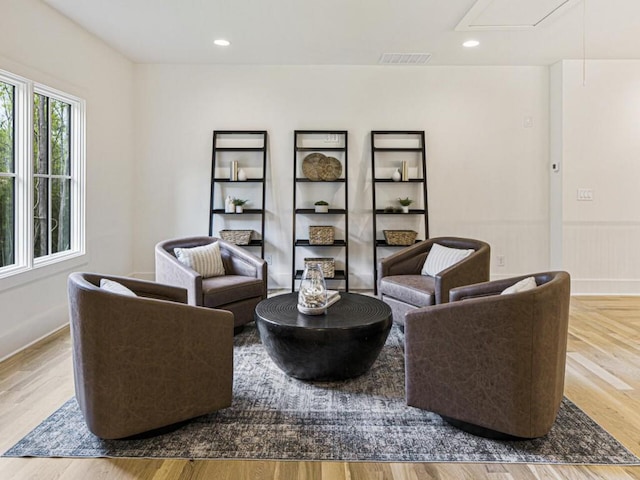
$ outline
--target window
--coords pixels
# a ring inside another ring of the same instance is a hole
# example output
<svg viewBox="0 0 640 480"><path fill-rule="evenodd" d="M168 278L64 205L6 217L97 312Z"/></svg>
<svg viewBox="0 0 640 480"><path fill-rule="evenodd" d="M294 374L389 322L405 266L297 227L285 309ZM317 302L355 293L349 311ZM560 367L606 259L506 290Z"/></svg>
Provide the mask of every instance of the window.
<svg viewBox="0 0 640 480"><path fill-rule="evenodd" d="M11 84L0 81L0 268L14 264L15 252L15 228L14 224L15 204L15 185L16 181L14 151L15 128L14 123L15 99L15 87Z"/></svg>
<svg viewBox="0 0 640 480"><path fill-rule="evenodd" d="M70 140L70 104L35 93L34 97L33 120L33 237L34 257L38 258L54 253L70 250L71 207Z"/></svg>
<svg viewBox="0 0 640 480"><path fill-rule="evenodd" d="M84 254L84 101L16 76L0 71L0 278Z"/></svg>

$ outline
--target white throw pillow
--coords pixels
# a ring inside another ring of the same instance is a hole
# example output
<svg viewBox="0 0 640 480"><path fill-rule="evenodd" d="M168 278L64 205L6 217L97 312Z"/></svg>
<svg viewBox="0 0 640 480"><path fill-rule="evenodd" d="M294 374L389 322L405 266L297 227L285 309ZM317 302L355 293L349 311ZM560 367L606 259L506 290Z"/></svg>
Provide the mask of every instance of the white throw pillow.
<svg viewBox="0 0 640 480"><path fill-rule="evenodd" d="M502 295L506 294L510 294L522 292L526 291L531 290L537 287L537 285L534 277L528 277L524 279L507 288L501 292Z"/></svg>
<svg viewBox="0 0 640 480"><path fill-rule="evenodd" d="M191 248L175 248L174 252L177 258L180 262L196 271L205 278L225 275L225 272L218 241L210 244Z"/></svg>
<svg viewBox="0 0 640 480"><path fill-rule="evenodd" d="M133 297L138 297L135 293L128 288L121 284L115 281L104 278L100 280L100 287L105 290L110 292Z"/></svg>
<svg viewBox="0 0 640 480"><path fill-rule="evenodd" d="M433 276L455 264L472 254L475 250L471 249L457 249L447 247L434 243L431 248L425 261L421 273L422 275Z"/></svg>

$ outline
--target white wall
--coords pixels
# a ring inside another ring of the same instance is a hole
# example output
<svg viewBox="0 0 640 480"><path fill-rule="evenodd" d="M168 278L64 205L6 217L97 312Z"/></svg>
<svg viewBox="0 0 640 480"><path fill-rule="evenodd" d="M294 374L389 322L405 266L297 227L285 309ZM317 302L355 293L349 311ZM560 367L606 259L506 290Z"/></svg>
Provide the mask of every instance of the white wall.
<svg viewBox="0 0 640 480"><path fill-rule="evenodd" d="M267 129L270 136L266 238L266 253L273 255L269 286L290 286L293 135L295 129L349 129L350 256L351 288L372 288L371 183L369 141L369 130L415 129L426 131L430 222L430 236L457 235L483 239L492 245L493 255L505 255L505 267L491 266L495 277L547 269L549 264L548 89L547 67L292 67L138 65L136 75L136 210L134 231L135 271L142 275L153 276L153 245L165 238L208 233L208 212L212 133L216 129ZM532 118L532 128L524 127L525 117Z"/></svg>
<svg viewBox="0 0 640 480"><path fill-rule="evenodd" d="M562 184L562 254L564 268L572 274L574 293L640 293L640 204L637 197L640 185L640 61L605 61L587 60L586 75L583 79L583 62L577 61L564 61L555 69L561 68L561 115L562 135L561 154L563 167ZM578 188L593 189L593 201L577 201Z"/></svg>
<svg viewBox="0 0 640 480"><path fill-rule="evenodd" d="M132 272L133 134L133 67L132 63L38 0L1 0L0 5L0 68L85 99L87 107L87 255L82 263L75 262L43 268L0 283L0 359L67 323L66 279L70 270L77 269L125 274Z"/></svg>
<svg viewBox="0 0 640 480"><path fill-rule="evenodd" d="M157 65L135 65L37 0L0 0L0 67L87 100L87 255L82 264L59 265L32 272L17 281L0 283L0 359L67 322L66 275L76 269L153 277L153 245L164 238L207 233L211 144L213 129L268 129L270 136L267 209L267 253L273 256L270 285L289 287L291 248L292 146L294 129L348 129L350 133L350 229L352 288L371 288L371 180L368 132L373 129L422 129L427 131L430 236L457 235L483 239L493 245L492 276L497 277L547 269L552 262L573 274L573 293L599 292L638 293L640 264L640 215L634 197L640 172L640 94L640 61L588 61L584 87L581 61L564 61L550 69L543 67L281 67ZM576 202L576 188L593 188L594 202ZM549 158L562 163L559 175L550 174ZM505 267L496 266L495 255L505 256ZM525 127L524 118L531 117L532 127Z"/></svg>

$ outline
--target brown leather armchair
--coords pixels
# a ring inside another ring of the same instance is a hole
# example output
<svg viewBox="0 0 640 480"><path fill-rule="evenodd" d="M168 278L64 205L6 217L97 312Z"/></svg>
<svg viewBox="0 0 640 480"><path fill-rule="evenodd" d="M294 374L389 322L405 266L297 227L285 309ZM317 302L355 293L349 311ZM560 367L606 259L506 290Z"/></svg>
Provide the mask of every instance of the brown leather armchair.
<svg viewBox="0 0 640 480"><path fill-rule="evenodd" d="M408 405L435 412L454 425L475 434L500 438L533 438L545 435L553 425L563 397L570 295L570 275L565 272L546 272L456 288L450 291L450 303L414 310L406 314L405 336L406 400ZM538 286L531 290L505 295L498 293L528 276L533 276Z"/></svg>
<svg viewBox="0 0 640 480"><path fill-rule="evenodd" d="M403 327L406 313L417 308L449 302L449 290L454 287L488 281L490 268L490 246L486 243L478 240L452 237L441 237L428 239L406 248L381 260L378 266L378 293L380 298L392 308L394 322ZM421 275L421 270L428 254L434 243L450 248L463 249L474 249L473 253L461 261L434 276Z"/></svg>
<svg viewBox="0 0 640 480"><path fill-rule="evenodd" d="M163 427L230 406L232 399L233 369L233 315L229 312L185 305L187 294L184 289L127 278L86 273L72 273L68 279L68 290L76 398L90 431L99 437L107 439L123 438ZM133 291L138 297L109 292L99 286L102 278L113 280Z"/></svg>
<svg viewBox="0 0 640 480"><path fill-rule="evenodd" d="M237 330L254 319L255 306L262 300L267 298L267 263L262 259L235 245L214 237L203 236L169 240L158 243L155 248L155 277L157 282L181 287L188 290L188 304L231 311L234 315ZM218 277L204 278L194 270L178 261L174 253L174 248L191 248L208 244L219 241L221 254L226 274Z"/></svg>

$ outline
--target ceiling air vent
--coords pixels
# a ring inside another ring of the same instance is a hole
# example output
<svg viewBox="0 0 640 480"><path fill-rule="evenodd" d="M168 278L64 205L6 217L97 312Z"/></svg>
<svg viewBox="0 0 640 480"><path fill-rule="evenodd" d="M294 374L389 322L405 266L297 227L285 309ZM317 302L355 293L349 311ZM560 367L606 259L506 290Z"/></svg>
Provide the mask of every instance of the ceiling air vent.
<svg viewBox="0 0 640 480"><path fill-rule="evenodd" d="M378 63L386 65L422 65L427 64L431 57L431 53L386 53L381 55Z"/></svg>

